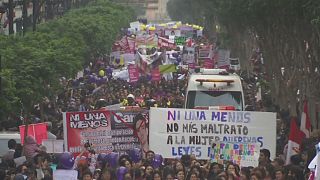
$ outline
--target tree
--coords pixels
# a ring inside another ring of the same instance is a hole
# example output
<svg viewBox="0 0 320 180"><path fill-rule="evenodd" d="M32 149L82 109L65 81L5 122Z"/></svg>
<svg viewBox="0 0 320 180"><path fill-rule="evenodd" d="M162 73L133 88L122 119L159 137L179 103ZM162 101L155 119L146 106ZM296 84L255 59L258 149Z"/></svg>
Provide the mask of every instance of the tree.
<svg viewBox="0 0 320 180"><path fill-rule="evenodd" d="M315 100L319 101L318 97L319 93L319 73L316 69L319 63L319 51L317 47L319 44L319 25L316 23L319 18L319 11L316 10L320 8L319 1L295 0L267 1L253 0L240 2L235 0L227 1L223 1L215 0L217 16L219 20L226 28L230 32L235 28L244 29L244 32L252 32L251 39L256 38L263 51L266 62L266 71L268 75L273 99L275 103L280 105L281 108L285 109L289 108L293 116L297 116L296 108L298 99L302 99L306 97L310 100ZM282 76L281 67L285 68L285 72ZM230 37L235 35L231 32Z"/></svg>
<svg viewBox="0 0 320 180"><path fill-rule="evenodd" d="M297 101L306 97L311 101L320 101L319 97L320 93L319 70L319 43L320 35L319 31L320 23L320 2L316 0L271 0L267 1L257 0L211 0L212 6L205 6L199 11L198 6L185 8L179 8L187 5L178 0L170 0L171 6L167 8L171 16L175 18L190 18L187 12L194 16L194 20L199 18L195 12L200 12L204 11L212 17L211 21L216 21L222 28L222 32L228 36L227 38L231 40L227 45L232 51L234 55L246 60L247 65L253 47L259 47L262 51L264 55L268 84L270 84L273 102L277 104L283 109L290 109L293 116L297 115L296 111ZM281 67L285 68L285 72L282 76ZM202 1L193 1L196 3L202 3ZM242 60L241 64L245 64Z"/></svg>
<svg viewBox="0 0 320 180"><path fill-rule="evenodd" d="M0 36L0 53L2 56L2 69L0 73L3 80L3 93L0 97L0 112L3 118L8 117L10 113L15 112L20 108L20 101L28 114L36 103L41 105L44 97L49 97L54 96L59 93L60 86L59 81L59 77L73 78L77 72L81 70L84 64L108 53L111 49L112 42L115 40L121 27L127 26L135 17L133 10L102 0L98 0L91 3L86 7L69 11L64 17L44 23L39 25L36 32L28 33L24 36L12 36L6 37Z"/></svg>

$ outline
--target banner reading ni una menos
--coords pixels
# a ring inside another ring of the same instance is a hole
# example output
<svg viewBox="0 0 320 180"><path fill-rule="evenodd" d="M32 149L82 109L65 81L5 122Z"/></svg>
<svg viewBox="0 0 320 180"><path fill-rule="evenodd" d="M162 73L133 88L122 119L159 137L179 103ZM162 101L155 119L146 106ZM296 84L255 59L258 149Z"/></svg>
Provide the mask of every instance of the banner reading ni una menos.
<svg viewBox="0 0 320 180"><path fill-rule="evenodd" d="M124 152L136 147L140 148L142 140L146 148L148 147L147 137L146 138L142 138L141 133L137 133L136 130L140 128L141 122L147 122L142 125L144 125L146 137L149 123L144 120L140 121L139 128L136 128L135 125L138 122L134 119L140 120L139 119L145 118L147 113L144 111L136 111L132 112L122 111L117 111L97 110L99 111L75 112L65 112L63 115L64 137L66 149L67 151L72 153L77 154L81 152L86 142L92 143L94 148L95 152L100 153L109 153L114 151L119 152ZM141 137L137 137L140 135Z"/></svg>
<svg viewBox="0 0 320 180"><path fill-rule="evenodd" d="M193 154L199 159L211 159L211 145L215 142L243 143L258 144L260 149L265 148L270 150L271 154L271 158L275 158L276 142L276 114L268 112L227 111L216 111L204 110L182 109L157 108L152 108L150 111L150 130L149 141L150 149L160 154L165 158L174 158L179 157L184 154Z"/></svg>

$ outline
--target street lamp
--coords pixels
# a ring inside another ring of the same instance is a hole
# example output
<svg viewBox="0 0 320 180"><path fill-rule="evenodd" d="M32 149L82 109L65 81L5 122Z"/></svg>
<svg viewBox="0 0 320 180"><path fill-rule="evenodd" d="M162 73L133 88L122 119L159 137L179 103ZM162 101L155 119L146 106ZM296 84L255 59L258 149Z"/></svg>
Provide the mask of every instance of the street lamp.
<svg viewBox="0 0 320 180"><path fill-rule="evenodd" d="M2 18L3 15L6 11L6 7L4 7L4 6L1 2L0 7L0 31L2 28L2 24L1 26ZM2 78L0 75L0 98L2 94ZM2 70L2 68L1 63L2 65L1 58L1 53L0 56L0 74Z"/></svg>

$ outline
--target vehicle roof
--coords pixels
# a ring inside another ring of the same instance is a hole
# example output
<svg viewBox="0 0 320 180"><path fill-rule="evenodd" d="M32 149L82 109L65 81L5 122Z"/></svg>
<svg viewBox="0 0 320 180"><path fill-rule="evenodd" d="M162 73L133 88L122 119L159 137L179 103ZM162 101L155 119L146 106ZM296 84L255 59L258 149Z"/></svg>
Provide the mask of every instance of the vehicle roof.
<svg viewBox="0 0 320 180"><path fill-rule="evenodd" d="M213 90L224 91L242 91L242 85L241 80L239 76L235 74L223 75L204 75L200 73L194 73L196 74L192 74L189 78L188 86L187 90L190 91L194 90L201 91L210 90L208 89L215 91ZM196 79L201 79L220 80L233 80L234 82L229 85L225 82L204 82L201 86L200 82L197 82ZM214 84L216 85L214 88Z"/></svg>
<svg viewBox="0 0 320 180"><path fill-rule="evenodd" d="M0 132L0 139L20 139L20 134L17 132Z"/></svg>

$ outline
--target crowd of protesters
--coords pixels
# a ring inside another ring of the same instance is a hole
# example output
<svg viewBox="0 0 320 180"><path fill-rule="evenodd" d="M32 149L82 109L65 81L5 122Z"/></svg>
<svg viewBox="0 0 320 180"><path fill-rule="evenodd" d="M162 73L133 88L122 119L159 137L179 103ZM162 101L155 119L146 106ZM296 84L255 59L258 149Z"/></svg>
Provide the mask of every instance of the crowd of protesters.
<svg viewBox="0 0 320 180"><path fill-rule="evenodd" d="M141 75L138 81L134 83L129 83L128 81L112 77L112 70L112 66L106 58L89 64L82 72L82 76L72 79L61 78L60 82L63 88L60 94L56 97L45 97L41 103L35 105L28 123L49 122L52 124L51 130L58 138L62 138L62 112L81 111L85 111L96 110L106 106L115 105L119 105L125 107L130 106L134 106L147 109L153 107L184 108L185 91L187 83L187 78L177 78L180 76L188 73L187 70L180 68L177 72L173 73L172 77L168 79L163 78L159 81L151 81L151 77L146 75ZM17 127L23 123L20 117L12 116L6 121L1 122L0 130L10 130L17 131ZM102 70L104 74L100 74Z"/></svg>
<svg viewBox="0 0 320 180"><path fill-rule="evenodd" d="M130 83L124 80L112 78L111 74L109 78L108 75L101 76L101 71L108 71L108 65L101 61L99 61L100 63L90 66L90 65L85 69L84 76L78 79L69 81L66 87L67 89L66 93L60 96L58 102L64 111L85 111L94 109L98 109L104 106L119 104L123 106L138 106L146 109L148 102L153 102L159 107L167 107L182 108L184 100L183 94L185 91L186 79L179 80L177 74L179 73L174 74L172 79L168 80L163 78L158 82L151 81L149 76L141 76L138 81L134 83Z"/></svg>
<svg viewBox="0 0 320 180"><path fill-rule="evenodd" d="M50 180L54 178L54 172L60 169L77 171L77 178L87 180L117 180L162 180L224 180L299 180L308 179L310 172L307 166L315 155L315 145L319 140L320 134L315 130L312 136L304 141L300 153L291 157L290 164L285 164L285 155L288 132L288 115L279 112L279 123L277 131L277 155L276 159L270 159L270 151L266 149L260 150L259 163L258 167L242 167L231 162L221 164L208 160L200 160L192 155L184 155L180 158L163 160L151 150L138 157L129 152L125 154L112 157L105 154L96 154L88 146L84 147L84 151L75 158L68 153L58 154L51 154L46 152L46 147L37 144L33 137L27 136L23 146L12 140L7 141L9 150L2 159L0 166L0 179L13 180L27 179ZM60 78L60 83L64 89L56 98L46 98L39 104L34 107L32 123L43 121L48 121L52 123L52 131L59 139L63 139L62 112L95 110L113 105L119 105L123 107L133 106L147 109L151 107L183 108L188 74L188 69L179 68L170 78L163 78L159 81L152 81L150 75L142 75L137 82L131 83L127 81L113 77L114 68L108 58L101 58L87 65L77 78L73 79ZM245 89L252 104L257 103L252 109L264 110L263 104L258 104L255 97L256 87L251 87L256 85L258 73L247 77L243 76ZM255 91L248 93L251 89L255 89ZM25 156L25 160L19 161Z"/></svg>
<svg viewBox="0 0 320 180"><path fill-rule="evenodd" d="M280 158L270 159L270 151L266 149L260 149L259 163L258 167L240 167L239 165L226 161L223 165L209 160L199 160L193 155L184 155L178 159L162 159L162 157L150 150L142 155L141 151L113 156L109 156L106 154L96 154L90 147L85 145L82 152L75 158L69 153L55 154L50 154L46 153L46 148L42 146L38 146L32 137L28 136L23 148L13 140L9 140L8 144L9 150L4 156L0 165L0 179L9 180L21 180L25 179L50 180L54 178L54 171L58 171L62 169L69 171L76 171L77 179L84 180L157 180L229 180L299 180L308 179L310 173L307 167L310 160L314 155L308 151L304 152L300 155L292 156L290 165L284 165L284 160ZM13 160L25 155L26 161L22 162Z"/></svg>
<svg viewBox="0 0 320 180"><path fill-rule="evenodd" d="M161 179L166 180L174 179L183 180L187 179L200 180L239 179L243 180L248 179L256 180L269 179L283 180L288 179L298 180L303 179L308 179L310 172L307 167L311 160L315 155L315 145L319 140L319 133L315 130L312 136L304 141L300 153L291 157L291 164L285 165L285 145L287 141L288 129L288 121L285 113L279 114L281 120L277 132L277 158L271 160L269 151L265 149L261 150L260 154L258 167L239 167L239 165L229 162L221 164L207 160L200 160L191 155L182 156L181 159L164 159L160 166L155 166L154 161L155 155L152 151L148 151L139 162L132 161L134 158L127 155L123 155L117 158L117 165L111 165L110 159L104 158L98 154L93 155L87 150L73 161L72 167L64 166L60 154L48 154L43 146L37 145L32 137L27 137L23 147L12 139L8 143L9 152L2 158L0 168L0 179L53 179L53 172L57 169L75 169L78 173L78 179L117 179L121 180L140 179ZM162 79L158 82L152 82L148 76L142 76L139 81L133 84L123 80L115 79L108 73L110 66L107 61L100 60L87 66L84 70L83 75L79 78L68 80L62 78L61 81L65 88L64 92L59 95L56 102L51 102L47 99L44 100L43 108L46 120L51 121L56 127L61 121L61 112L68 111L85 111L92 110L111 105L118 104L122 106L138 106L142 108L147 108L152 106L163 107L182 108L184 101L184 94L186 86L186 78L180 79L177 77L182 74L187 74L185 70L179 69L170 80ZM62 138L62 127L60 123L60 128L53 129L58 138ZM12 161L22 156L26 156L26 161L22 163ZM39 110L36 105L34 115L40 117ZM105 74L100 74L102 69Z"/></svg>
<svg viewBox="0 0 320 180"><path fill-rule="evenodd" d="M104 158L98 154L91 156L87 150L80 156L78 156L71 167L64 166L62 162L61 154L48 154L43 146L37 145L32 137L27 137L23 147L12 139L8 143L9 152L2 158L0 166L0 179L53 179L53 172L57 169L75 169L78 173L78 179L83 179L87 180L94 179L117 179L121 180L140 179L159 179L168 180L172 179L185 180L200 180L239 179L243 180L248 179L256 180L269 179L283 180L288 179L299 180L304 179L308 179L310 172L307 167L311 160L315 155L315 145L319 140L320 134L316 131L312 134L311 138L305 140L302 146L300 153L291 157L291 164L285 165L285 145L288 140L288 118L285 113L279 114L281 120L277 132L277 158L271 160L269 151L264 149L260 151L259 163L259 167L239 167L239 165L229 162L221 164L207 160L197 160L194 155L188 156L182 156L181 159L164 159L160 166L155 166L154 163L155 154L151 151L147 152L140 161L134 163L133 158L128 155L123 155L118 158L115 166L110 166L110 159ZM181 108L183 107L186 84L186 79L179 79L178 76L182 74L187 74L185 70L179 69L170 80L163 79L158 82L152 82L148 76L142 76L137 83L130 83L124 80L115 79L108 73L110 66L107 61L100 60L87 66L84 70L83 75L79 78L68 80L61 78L61 82L65 87L64 92L60 94L55 102L45 99L42 105L46 120L52 122L54 126L53 132L60 138L62 137L61 112L68 111L85 111L97 109L106 106L117 104L121 104L121 106L138 106L142 108L147 108L152 106L163 107ZM25 155L26 161L21 164L13 161L13 160ZM35 106L34 116L39 118L40 114L39 107ZM104 74L98 73L103 70ZM60 128L55 128L60 125Z"/></svg>

